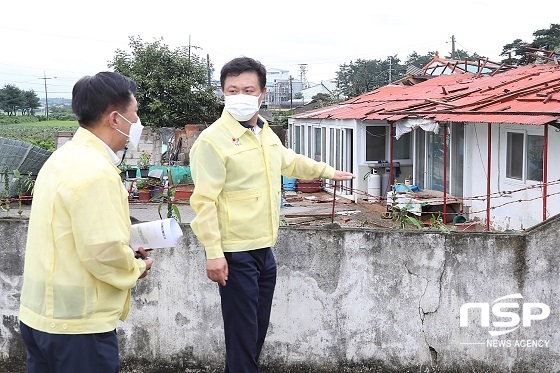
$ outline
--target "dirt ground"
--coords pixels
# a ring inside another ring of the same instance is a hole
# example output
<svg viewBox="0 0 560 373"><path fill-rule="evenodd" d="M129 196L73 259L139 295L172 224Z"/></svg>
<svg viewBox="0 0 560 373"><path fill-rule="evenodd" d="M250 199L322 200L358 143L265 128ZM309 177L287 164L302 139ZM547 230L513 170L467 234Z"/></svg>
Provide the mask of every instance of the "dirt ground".
<svg viewBox="0 0 560 373"><path fill-rule="evenodd" d="M335 223L341 226L352 227L370 227L391 228L392 224L392 220L383 217L387 211L385 205L381 203L370 203L366 201L356 203L346 198L337 196L333 203L333 195L324 191L312 193L304 193L292 191L285 191L283 205L281 212L283 224L290 225L313 226L320 226Z"/></svg>
<svg viewBox="0 0 560 373"><path fill-rule="evenodd" d="M387 206L386 201L369 202L365 197L356 202L337 195L333 205L333 194L324 191L312 193L305 193L293 191L285 191L283 205L281 209L282 224L298 226L322 226L334 223L342 227L371 227L391 229L399 227L399 222ZM431 216L423 216L420 220L416 215L408 214L412 218L420 221L423 229L444 229L462 231L481 231L485 228L475 222L454 225L451 221L444 225L441 220L437 222L430 221ZM419 229L414 224L406 223L406 229Z"/></svg>

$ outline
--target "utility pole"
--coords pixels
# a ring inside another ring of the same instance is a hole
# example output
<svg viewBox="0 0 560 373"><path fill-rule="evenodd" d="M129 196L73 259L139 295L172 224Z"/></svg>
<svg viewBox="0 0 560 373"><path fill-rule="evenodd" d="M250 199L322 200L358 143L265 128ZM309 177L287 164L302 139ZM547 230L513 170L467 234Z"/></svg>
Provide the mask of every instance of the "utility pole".
<svg viewBox="0 0 560 373"><path fill-rule="evenodd" d="M188 53L188 60L190 64L191 56L191 48L198 49L203 49L200 47L191 45L191 35L189 35Z"/></svg>
<svg viewBox="0 0 560 373"><path fill-rule="evenodd" d="M290 85L290 110L292 110L293 106L293 96L292 85L292 81L293 79L291 75L290 75L289 79Z"/></svg>
<svg viewBox="0 0 560 373"><path fill-rule="evenodd" d="M212 84L211 83L211 76L210 63L209 54L207 54L207 71L208 81L208 85Z"/></svg>
<svg viewBox="0 0 560 373"><path fill-rule="evenodd" d="M451 59L455 59L455 37L453 34L451 38L452 46Z"/></svg>
<svg viewBox="0 0 560 373"><path fill-rule="evenodd" d="M389 75L388 83L390 84L392 81L392 57L390 56L388 57L389 63L389 69L388 73L389 71L388 77Z"/></svg>
<svg viewBox="0 0 560 373"><path fill-rule="evenodd" d="M46 119L48 122L49 118L48 97L47 88L47 79L54 79L51 77L46 77L45 70L44 73L44 77L37 79L42 79L44 80L45 98L45 107ZM54 78L56 78L55 76Z"/></svg>
<svg viewBox="0 0 560 373"><path fill-rule="evenodd" d="M308 88L308 84L306 75L307 69L307 64L299 64L300 68L300 80L302 83L302 89L304 89Z"/></svg>

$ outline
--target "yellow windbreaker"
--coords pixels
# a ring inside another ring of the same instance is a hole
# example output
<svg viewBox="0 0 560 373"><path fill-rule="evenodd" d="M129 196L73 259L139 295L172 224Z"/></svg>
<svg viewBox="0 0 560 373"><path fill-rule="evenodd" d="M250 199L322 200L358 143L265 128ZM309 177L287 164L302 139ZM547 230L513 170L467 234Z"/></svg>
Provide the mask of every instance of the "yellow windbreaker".
<svg viewBox="0 0 560 373"><path fill-rule="evenodd" d="M36 181L29 224L25 257L24 276L19 317L22 322L35 329L52 334L84 334L105 332L115 329L119 319L124 320L129 312L130 291L145 268L145 262L134 258L134 253L128 245L130 234L130 222L127 192L120 179L118 168L113 165L110 157L102 142L86 129L79 128L72 139L52 154L43 166Z"/></svg>
<svg viewBox="0 0 560 373"><path fill-rule="evenodd" d="M247 251L273 246L277 239L281 196L281 175L302 179L323 178L332 178L335 172L334 168L324 163L315 161L286 148L265 121L263 129L260 133L261 144L250 130L244 127L224 109L221 117L209 127L202 132L193 145L190 152L190 166L195 187L190 203L196 215L190 225L206 251L207 260L223 257L223 252Z"/></svg>

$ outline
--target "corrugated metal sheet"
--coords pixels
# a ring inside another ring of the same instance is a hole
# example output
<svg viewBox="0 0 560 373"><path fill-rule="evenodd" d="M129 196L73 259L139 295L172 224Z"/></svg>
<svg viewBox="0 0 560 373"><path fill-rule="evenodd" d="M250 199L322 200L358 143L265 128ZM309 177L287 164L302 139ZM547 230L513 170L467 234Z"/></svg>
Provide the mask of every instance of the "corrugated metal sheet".
<svg viewBox="0 0 560 373"><path fill-rule="evenodd" d="M346 101L337 105L295 115L293 118L380 120L393 121L405 117L425 117L434 118L439 121L497 123L515 123L531 125L540 125L557 121L560 117L560 67L556 64L548 64L523 66L492 76L478 76L468 73L457 75L441 75L411 86L389 85Z"/></svg>
<svg viewBox="0 0 560 373"><path fill-rule="evenodd" d="M480 115L474 114L438 114L433 118L439 122L464 122L483 123L506 124L540 125L552 122L556 120L556 117L552 116L538 115L511 115L489 114L484 114Z"/></svg>
<svg viewBox="0 0 560 373"><path fill-rule="evenodd" d="M10 196L16 196L17 192L13 180L13 170L17 170L23 175L27 175L31 173L34 179L44 163L50 156L52 152L38 147L29 143L18 140L0 137L0 172L4 172L7 168L9 174L8 178L10 182Z"/></svg>

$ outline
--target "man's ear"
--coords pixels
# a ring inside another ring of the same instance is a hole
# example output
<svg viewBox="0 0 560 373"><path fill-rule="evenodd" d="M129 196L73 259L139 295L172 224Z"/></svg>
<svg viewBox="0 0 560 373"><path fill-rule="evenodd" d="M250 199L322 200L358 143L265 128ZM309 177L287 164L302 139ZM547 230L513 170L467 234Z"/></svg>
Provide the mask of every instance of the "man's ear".
<svg viewBox="0 0 560 373"><path fill-rule="evenodd" d="M112 111L107 114L105 119L110 127L115 129L118 128L119 124L120 117L117 111Z"/></svg>

